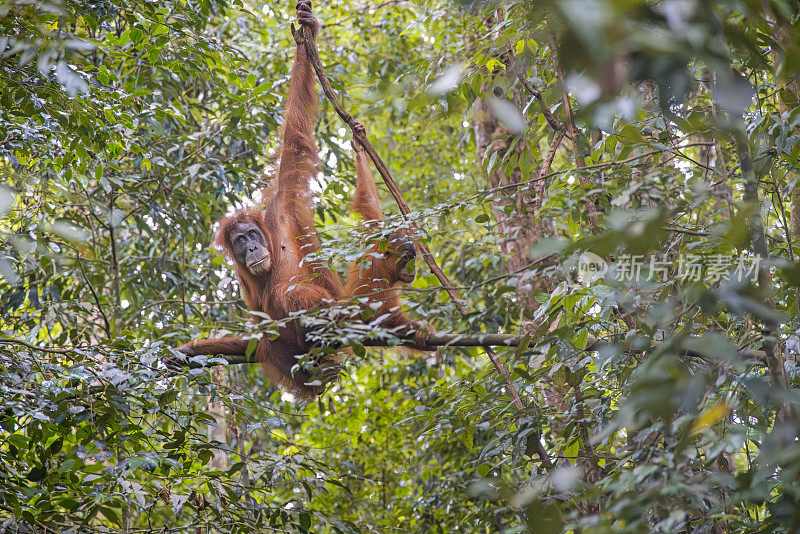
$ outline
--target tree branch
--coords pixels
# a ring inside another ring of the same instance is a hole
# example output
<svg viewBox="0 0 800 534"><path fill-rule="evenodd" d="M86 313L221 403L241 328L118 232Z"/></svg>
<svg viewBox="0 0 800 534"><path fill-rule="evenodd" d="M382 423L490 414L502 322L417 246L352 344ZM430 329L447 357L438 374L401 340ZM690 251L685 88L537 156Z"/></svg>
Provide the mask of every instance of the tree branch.
<svg viewBox="0 0 800 534"><path fill-rule="evenodd" d="M537 101L540 107L542 113L548 123L555 132L561 132L562 136L565 135L571 139L571 136L564 126L554 116L547 105L544 101L540 90L527 80L525 69L521 68L513 54L511 46L506 44L506 53L512 70L516 73L518 80L523 86Z"/></svg>
<svg viewBox="0 0 800 534"><path fill-rule="evenodd" d="M518 347L527 336L520 334L500 334L478 333L461 334L443 333L435 333L430 335L426 342L429 346L440 347L448 346L461 347L489 347L493 346ZM605 347L615 347L627 351L641 353L657 349L664 344L659 341L651 341L648 347L634 348L630 342L626 340L612 341L600 338L589 338L586 346L585 351L595 351ZM377 347L398 346L415 347L415 341L412 334L407 336L396 336L398 342L394 344L384 338L373 338L358 340L357 343L366 347ZM200 356L215 356L232 364L257 363L254 354L248 355L244 354L222 355L214 353L199 353ZM739 349L740 356L763 361L767 361L767 355L765 351L750 349ZM679 349L680 353L686 356L701 358L707 358L701 353L691 349ZM219 363L211 363L204 365L197 362L189 361L189 367L196 368L217 365Z"/></svg>
<svg viewBox="0 0 800 534"><path fill-rule="evenodd" d="M57 354L68 354L73 352L75 348L66 348L60 349L44 347L36 345L20 340L12 338L0 338L0 345L13 344L20 345L39 352Z"/></svg>

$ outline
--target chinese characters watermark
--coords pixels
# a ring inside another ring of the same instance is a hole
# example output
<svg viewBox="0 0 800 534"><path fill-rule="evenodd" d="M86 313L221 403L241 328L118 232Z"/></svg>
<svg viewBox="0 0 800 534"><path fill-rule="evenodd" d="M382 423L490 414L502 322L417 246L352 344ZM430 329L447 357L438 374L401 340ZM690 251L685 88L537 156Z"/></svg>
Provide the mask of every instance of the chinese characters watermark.
<svg viewBox="0 0 800 534"><path fill-rule="evenodd" d="M740 282L756 280L761 266L761 257L742 254L736 255L714 254L710 255L682 254L672 258L667 254L656 254L651 256L626 254L617 256L608 261L590 252L586 252L579 258L578 269L579 278L585 283L590 283L605 277L622 282L667 281L674 275L682 281L715 283L732 280Z"/></svg>

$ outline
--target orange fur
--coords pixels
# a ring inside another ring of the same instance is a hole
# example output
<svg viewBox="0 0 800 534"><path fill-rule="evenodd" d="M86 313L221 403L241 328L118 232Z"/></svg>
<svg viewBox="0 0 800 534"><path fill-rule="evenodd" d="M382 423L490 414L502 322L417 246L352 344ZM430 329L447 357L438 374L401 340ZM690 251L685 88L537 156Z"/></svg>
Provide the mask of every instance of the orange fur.
<svg viewBox="0 0 800 534"><path fill-rule="evenodd" d="M347 282L345 286L345 295L365 298L364 309L374 310L379 302L375 316L383 328L396 329L398 334L403 334L412 329L419 329L422 325L411 321L402 311L400 299L403 280L400 279L406 274L407 257L414 257L414 244L407 231L395 231L388 236L386 250L381 253L380 240L373 241L364 253L350 265ZM367 156L362 148L355 143L356 189L351 205L353 211L364 219L363 226L368 229L376 229L383 219L382 208Z"/></svg>
<svg viewBox="0 0 800 534"><path fill-rule="evenodd" d="M420 330L421 325L408 319L401 309L400 294L402 282L413 278L406 271L406 266L415 256L413 241L405 230L388 235L388 249L381 253L380 240L371 243L365 253L350 266L345 292L337 275L322 262L309 260L307 256L320 248L318 235L313 226L313 211L310 181L316 176L319 162L313 131L318 111L314 72L303 46L297 46L282 130L282 151L275 183L263 189L264 207L243 209L220 221L215 241L235 268L244 301L250 310L262 312L277 320L286 319L291 313L320 306L346 295L365 298L367 306L380 303L377 312L380 325L401 335L411 330ZM295 320L290 320L282 329L276 339L261 338L256 347L256 358L262 365L269 379L301 397L308 398L318 394L337 373L338 366L332 357L317 361L312 369L292 370L299 357L311 350L304 328ZM230 234L242 223L252 223L263 233L271 260L269 268L256 275L235 259ZM356 147L357 186L351 208L365 220L364 226L374 229L383 218L377 190L363 148ZM188 355L213 354L244 355L249 341L235 336L194 341L177 349ZM311 14L309 0L298 2L298 20L315 34L320 26Z"/></svg>
<svg viewBox="0 0 800 534"><path fill-rule="evenodd" d="M319 159L313 133L319 107L314 72L304 47L299 45L296 50L283 124L281 157L275 185L263 189L264 209L243 209L220 221L215 242L233 264L248 309L265 313L275 320L285 319L293 312L310 309L341 297L342 285L337 275L321 262L308 260L306 256L319 250L318 235L313 226L313 210L310 182L317 174ZM308 353L311 347L305 340L305 331L297 321L289 321L274 341L263 337L256 346L256 358L262 365L269 379L301 397L310 397L320 392L323 386L307 384L319 378L318 374L303 369L293 372L292 368L297 362L297 357ZM253 222L264 234L272 262L269 271L257 276L234 259L230 234L242 222ZM248 342L241 339L237 345L233 337L194 342L180 348L188 354L208 354L207 349L244 350ZM305 23L319 27L310 14L310 4L306 3L308 10ZM327 362L317 362L328 378L332 374ZM302 22L300 10L298 6L298 20Z"/></svg>

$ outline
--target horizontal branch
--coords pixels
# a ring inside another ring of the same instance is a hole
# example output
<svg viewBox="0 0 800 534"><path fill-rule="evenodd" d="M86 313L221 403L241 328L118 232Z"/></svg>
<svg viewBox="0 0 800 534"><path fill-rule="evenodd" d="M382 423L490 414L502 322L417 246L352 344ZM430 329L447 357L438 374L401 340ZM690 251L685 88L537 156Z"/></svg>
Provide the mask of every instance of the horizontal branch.
<svg viewBox="0 0 800 534"><path fill-rule="evenodd" d="M490 347L495 346L518 347L525 336L518 334L495 334L481 333L459 334L435 333L429 336L427 344L432 347L443 347L447 346L462 347ZM591 351L598 350L606 346L620 348L627 351L640 352L657 349L662 343L653 340L647 348L633 348L627 340L614 342L606 339L588 338L586 350ZM0 338L0 344L14 344L23 346L34 351L57 354L68 354L74 352L75 348L54 348L38 346L24 341L11 338ZM362 346L377 347L405 346L414 348L415 344L413 336L397 338L399 343L393 343L385 338L357 340ZM229 364L257 363L253 355L248 356L244 354L220 355L213 353L195 355L217 357L224 360ZM760 350L742 348L737 351L742 357L765 361L766 353ZM706 358L700 352L685 348L682 353L688 356ZM190 362L190 367L202 367L207 366L196 362ZM171 363L175 363L175 358L168 357Z"/></svg>
<svg viewBox="0 0 800 534"><path fill-rule="evenodd" d="M515 334L453 334L435 333L430 335L427 341L428 345L437 347L444 346L475 347L508 346L518 346L523 336ZM386 346L386 341L379 339L370 339L362 341L362 345L367 346ZM404 346L414 346L413 338L403 339L399 345Z"/></svg>
<svg viewBox="0 0 800 534"><path fill-rule="evenodd" d="M435 333L429 336L427 344L432 347L490 347L495 346L518 347L526 336L518 334L457 334ZM589 338L585 351L595 351L605 347L616 347L626 351L630 351L640 353L659 348L662 342L654 341L647 348L633 348L628 340L615 342L604 339ZM209 356L225 361L228 365L240 364L257 363L254 354L231 354L223 355L211 354L198 354L194 356ZM392 344L386 339L365 339L357 342L366 347L415 346L413 336L399 338L399 343ZM739 349L739 353L742 357L755 359L763 361L766 357L764 351L749 349ZM222 364L220 361L204 363L189 359L188 367L195 368L212 366ZM695 350L683 349L682 353L687 356L699 358L707 358L707 356ZM169 358L171 364L175 363L174 358Z"/></svg>
<svg viewBox="0 0 800 534"><path fill-rule="evenodd" d="M461 347L483 347L500 346L517 347L524 336L513 334L450 334L436 333L429 336L427 344L432 347L456 346ZM406 337L397 337L398 343L393 343L388 339L370 339L356 340L359 345L370 347L385 347L398 346L415 347L413 335ZM197 353L193 356L210 356L224 360L229 364L236 364L257 363L254 354L235 354ZM216 365L221 362L214 362L204 365L200 362L189 360L189 366L195 368ZM168 357L170 364L174 363L173 357Z"/></svg>

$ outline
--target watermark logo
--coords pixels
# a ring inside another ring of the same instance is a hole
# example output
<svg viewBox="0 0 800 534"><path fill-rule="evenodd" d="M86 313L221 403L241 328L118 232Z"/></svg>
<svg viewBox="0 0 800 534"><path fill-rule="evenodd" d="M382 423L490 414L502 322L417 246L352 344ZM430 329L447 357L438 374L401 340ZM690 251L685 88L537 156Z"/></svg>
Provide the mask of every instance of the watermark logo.
<svg viewBox="0 0 800 534"><path fill-rule="evenodd" d="M756 281L761 264L760 256L714 254L710 255L682 254L672 258L667 254L655 254L651 256L626 254L614 257L610 262L591 252L585 252L580 256L578 264L578 279L586 285L604 278L621 282L634 283L645 281L665 281L675 278L685 282L705 282L710 284L732 280L740 282L749 281Z"/></svg>
<svg viewBox="0 0 800 534"><path fill-rule="evenodd" d="M585 252L579 257L578 268L578 277L581 282L588 285L605 277L609 267L607 262L598 255L591 252Z"/></svg>

